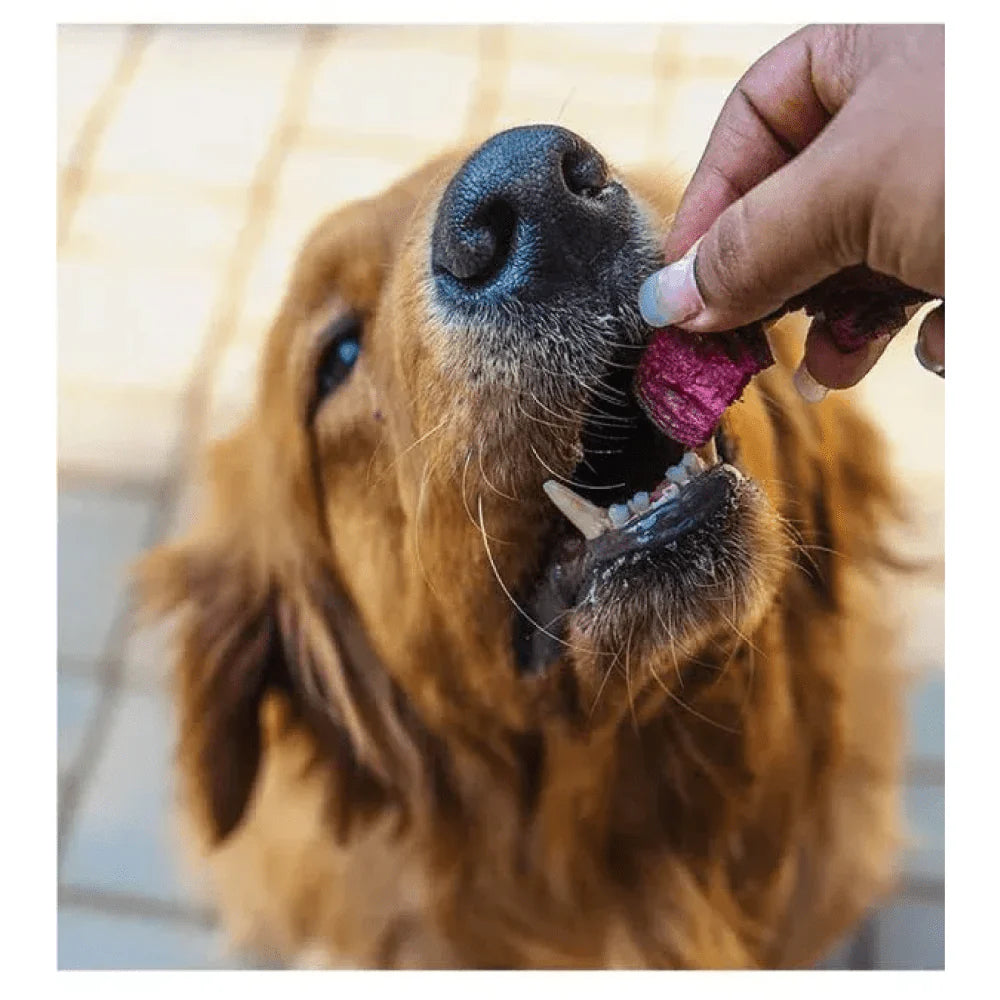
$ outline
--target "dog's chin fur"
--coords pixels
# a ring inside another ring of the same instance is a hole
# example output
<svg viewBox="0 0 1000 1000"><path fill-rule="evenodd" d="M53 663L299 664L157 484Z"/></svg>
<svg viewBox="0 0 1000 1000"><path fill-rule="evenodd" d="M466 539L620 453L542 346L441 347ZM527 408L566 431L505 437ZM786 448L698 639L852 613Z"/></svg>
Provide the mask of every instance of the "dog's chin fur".
<svg viewBox="0 0 1000 1000"><path fill-rule="evenodd" d="M180 772L189 838L233 941L283 962L365 967L752 967L805 965L817 959L889 884L897 831L899 685L883 611L881 527L897 508L876 432L842 395L808 408L792 391L787 367L801 334L794 320L770 333L781 365L759 377L722 421L734 477L717 512L672 545L582 569L551 636L526 619L579 547L541 491L545 479L570 476L581 458L586 422L621 350L642 344L633 287L654 267L659 224L673 212L677 191L665 178L618 175L632 196L634 219L618 277L580 297L498 315L449 313L435 298L427 251L436 205L463 156L440 157L375 199L350 205L320 223L303 249L266 347L254 410L243 427L211 450L206 471L212 500L188 538L151 552L140 569L146 602L159 613L176 612ZM348 311L363 321L362 353L350 376L311 412L324 328ZM546 655L518 658L541 637Z"/></svg>

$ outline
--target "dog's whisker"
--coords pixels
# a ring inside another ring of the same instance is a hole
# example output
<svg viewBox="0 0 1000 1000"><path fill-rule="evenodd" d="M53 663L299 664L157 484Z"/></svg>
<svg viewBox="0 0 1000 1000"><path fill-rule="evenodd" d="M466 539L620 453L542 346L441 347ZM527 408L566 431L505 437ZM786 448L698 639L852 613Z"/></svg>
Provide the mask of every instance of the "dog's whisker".
<svg viewBox="0 0 1000 1000"><path fill-rule="evenodd" d="M420 541L423 511L423 504L427 486L430 478L430 468L425 464L418 495L415 517L414 532L414 545L416 557L425 581L439 603L444 603L442 597L432 582L423 557Z"/></svg>
<svg viewBox="0 0 1000 1000"><path fill-rule="evenodd" d="M608 680L618 663L620 654L615 654L614 659L606 670L596 693L588 714L589 717L592 718Z"/></svg>
<svg viewBox="0 0 1000 1000"><path fill-rule="evenodd" d="M383 474L383 479L377 480L376 483L380 482L389 476L392 472L407 455L416 448L425 442L435 434L444 429L448 422L449 418L447 414L440 422L422 435L405 448L391 461L387 465L386 469Z"/></svg>
<svg viewBox="0 0 1000 1000"><path fill-rule="evenodd" d="M483 465L482 450L482 446L477 446L478 463L481 477L486 485L498 496L504 499L510 500L516 503L523 503L522 498L505 493L492 483L486 473Z"/></svg>
<svg viewBox="0 0 1000 1000"><path fill-rule="evenodd" d="M463 506L472 526L479 532L482 528L473 515L468 503L468 496L465 487L467 471L471 462L472 453L469 449L463 471L463 475L460 489ZM491 539L499 545L507 545L511 543L503 539L493 538Z"/></svg>
<svg viewBox="0 0 1000 1000"><path fill-rule="evenodd" d="M494 575L502 590L513 607L530 623L543 634L565 646L576 651L590 654L601 652L597 650L571 643L551 632L535 620L519 603L513 596L504 582L500 574L489 545L489 540L485 527L481 494L478 498L479 522L485 551Z"/></svg>
<svg viewBox="0 0 1000 1000"><path fill-rule="evenodd" d="M549 465L541 456L535 448L533 444L528 445L537 460L548 473L554 478L570 486L580 489L611 490L619 489L625 486L624 482L605 486L590 486L576 481L558 472Z"/></svg>
<svg viewBox="0 0 1000 1000"><path fill-rule="evenodd" d="M625 650L625 676L627 697L634 730L637 734L639 730L639 724L635 708L634 697L632 690L631 679L631 665L630 660L632 640L634 636L635 624L633 624L630 631Z"/></svg>
<svg viewBox="0 0 1000 1000"><path fill-rule="evenodd" d="M682 675L678 663L673 631L672 627L665 623L660 613L660 609L658 605L654 605L654 609L665 634L675 673L679 686L683 691L684 685ZM669 618L669 609L667 612Z"/></svg>

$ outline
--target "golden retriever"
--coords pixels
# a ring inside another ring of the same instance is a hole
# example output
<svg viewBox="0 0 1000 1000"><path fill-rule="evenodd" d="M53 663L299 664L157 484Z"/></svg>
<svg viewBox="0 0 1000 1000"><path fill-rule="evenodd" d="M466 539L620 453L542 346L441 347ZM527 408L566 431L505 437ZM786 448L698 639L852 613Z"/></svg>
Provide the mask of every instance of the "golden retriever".
<svg viewBox="0 0 1000 1000"><path fill-rule="evenodd" d="M661 263L658 247L679 193L666 179L618 172L576 134L551 125L503 131L476 149L437 158L377 197L349 205L322 220L303 247L265 348L252 415L208 456L211 503L188 537L150 553L140 573L149 606L176 613L179 770L191 839L232 940L282 962L349 967L570 968L616 967L709 968L805 966L818 960L890 883L898 832L900 685L886 623L881 529L898 508L878 434L842 394L808 407L793 391L787 365L802 343L795 318L769 332L781 364L757 378L697 458L653 429L636 407L629 384L647 333L636 310L638 284Z"/></svg>

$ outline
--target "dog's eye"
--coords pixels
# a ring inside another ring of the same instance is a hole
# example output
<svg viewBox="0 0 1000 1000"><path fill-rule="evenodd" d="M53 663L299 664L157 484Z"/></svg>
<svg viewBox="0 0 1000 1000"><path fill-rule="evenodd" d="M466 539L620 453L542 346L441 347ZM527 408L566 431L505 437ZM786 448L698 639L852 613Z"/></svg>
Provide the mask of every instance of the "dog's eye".
<svg viewBox="0 0 1000 1000"><path fill-rule="evenodd" d="M362 324L359 317L348 312L337 317L323 333L322 338L326 343L321 354L316 368L314 393L311 408L311 415L315 415L317 409L324 399L344 382L360 356Z"/></svg>

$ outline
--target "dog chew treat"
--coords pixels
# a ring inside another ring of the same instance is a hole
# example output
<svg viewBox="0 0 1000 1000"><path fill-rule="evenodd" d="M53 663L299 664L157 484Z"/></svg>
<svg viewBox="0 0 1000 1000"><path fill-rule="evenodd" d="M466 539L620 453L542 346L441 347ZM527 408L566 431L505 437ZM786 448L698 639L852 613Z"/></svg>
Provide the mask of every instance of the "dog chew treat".
<svg viewBox="0 0 1000 1000"><path fill-rule="evenodd" d="M904 284L895 279L863 266L855 266L831 276L799 296L790 299L783 307L767 318L766 322L774 321L787 313L802 309L810 316L821 315L827 324L832 341L841 353L851 353L863 347L871 340L898 332L906 323L905 307L922 304L931 300L933 296Z"/></svg>
<svg viewBox="0 0 1000 1000"><path fill-rule="evenodd" d="M877 337L894 334L906 324L905 307L930 301L932 296L860 265L841 271L794 298L762 321L720 334L694 334L672 326L657 330L642 356L635 377L635 396L647 415L668 436L688 447L700 447L710 438L724 411L740 397L752 377L775 363L761 323L774 321L786 314L803 308L809 316L822 316L837 349L844 353L855 352Z"/></svg>
<svg viewBox="0 0 1000 1000"><path fill-rule="evenodd" d="M635 376L635 396L653 423L672 439L691 448L700 447L710 438L724 410L739 398L752 376L773 364L774 360L761 323L755 323L724 334L698 335L670 326L657 330L642 356Z"/></svg>

